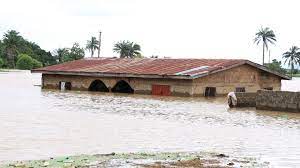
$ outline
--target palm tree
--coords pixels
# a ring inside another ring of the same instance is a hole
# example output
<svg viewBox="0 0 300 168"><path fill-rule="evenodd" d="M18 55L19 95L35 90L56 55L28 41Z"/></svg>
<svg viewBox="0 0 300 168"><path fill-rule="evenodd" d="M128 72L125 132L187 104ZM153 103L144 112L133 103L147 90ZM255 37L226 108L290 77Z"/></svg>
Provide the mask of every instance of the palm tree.
<svg viewBox="0 0 300 168"><path fill-rule="evenodd" d="M6 57L8 64L9 67L11 68L15 68L15 64L18 53L18 47L23 45L22 44L23 38L18 34L20 33L14 30L11 30L4 34L3 43L3 47Z"/></svg>
<svg viewBox="0 0 300 168"><path fill-rule="evenodd" d="M268 50L269 43L274 44L276 41L276 37L273 31L269 28L268 27L264 28L262 27L256 34L256 36L254 40L254 43L258 44L257 45L261 43L262 41L263 49L263 66L264 64L265 48Z"/></svg>
<svg viewBox="0 0 300 168"><path fill-rule="evenodd" d="M288 62L288 64L291 68L291 78L293 75L294 66L298 64L299 66L300 64L300 55L299 48L296 46L292 46L289 50L287 53L286 51L283 55L284 60L285 58L285 63Z"/></svg>
<svg viewBox="0 0 300 168"><path fill-rule="evenodd" d="M120 54L120 58L130 58L141 57L141 52L140 54L141 49L140 45L137 44L133 42L127 41L121 41L117 43L114 46L113 51Z"/></svg>
<svg viewBox="0 0 300 168"><path fill-rule="evenodd" d="M95 50L99 49L98 44L99 43L97 39L95 38L97 37L92 37L90 38L92 39L87 41L86 49L90 51L91 53L91 57L93 57L94 53Z"/></svg>

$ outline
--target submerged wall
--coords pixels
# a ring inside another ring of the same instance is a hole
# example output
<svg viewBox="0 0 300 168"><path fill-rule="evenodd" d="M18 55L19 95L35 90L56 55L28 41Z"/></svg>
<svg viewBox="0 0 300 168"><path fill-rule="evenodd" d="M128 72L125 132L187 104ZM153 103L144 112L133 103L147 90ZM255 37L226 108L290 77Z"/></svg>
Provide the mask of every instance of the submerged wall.
<svg viewBox="0 0 300 168"><path fill-rule="evenodd" d="M235 93L235 94L237 98L237 107L256 107L256 99L257 93L246 93L239 92Z"/></svg>
<svg viewBox="0 0 300 168"><path fill-rule="evenodd" d="M287 111L300 112L300 92L277 91L263 91L261 90L257 92L256 103L256 107L257 109L266 110Z"/></svg>
<svg viewBox="0 0 300 168"><path fill-rule="evenodd" d="M236 107L256 107L257 109L264 110L284 111L299 112L300 112L300 92L279 91L260 90L256 93L236 93L237 103Z"/></svg>

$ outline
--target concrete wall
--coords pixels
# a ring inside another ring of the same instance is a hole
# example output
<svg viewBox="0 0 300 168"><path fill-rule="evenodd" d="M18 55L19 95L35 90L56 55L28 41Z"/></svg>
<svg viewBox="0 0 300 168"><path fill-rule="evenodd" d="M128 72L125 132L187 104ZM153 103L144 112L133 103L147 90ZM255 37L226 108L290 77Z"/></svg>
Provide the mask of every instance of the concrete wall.
<svg viewBox="0 0 300 168"><path fill-rule="evenodd" d="M199 95L203 95L206 87L216 87L218 95L225 95L230 92L235 91L236 87L245 87L246 92L254 93L263 88L271 87L275 90L281 90L281 78L277 76L270 74L265 74L260 70L256 68L249 65L243 65L228 70L217 73L201 78L194 80L193 85L193 94Z"/></svg>
<svg viewBox="0 0 300 168"><path fill-rule="evenodd" d="M262 91L262 90L257 92L256 101L256 107L257 109L266 110L287 111L300 112L300 92L277 91Z"/></svg>
<svg viewBox="0 0 300 168"><path fill-rule="evenodd" d="M261 76L261 71L251 66L247 65L243 65L224 71L209 75L205 77L199 78L194 80L166 79L154 79L132 78L99 77L58 75L43 74L42 78L43 80L43 88L52 89L59 89L59 81L72 82L72 90L87 90L92 82L97 79L103 81L110 90L119 80L123 80L127 82L135 91L135 93L142 94L151 94L152 86L153 84L160 85L170 85L171 95L182 96L203 96L205 91L205 87L216 87L217 95L225 95L230 92L235 91L236 87L245 87L246 92L255 92L265 87L271 87L275 90L280 90L281 86L281 78L270 74L269 76Z"/></svg>

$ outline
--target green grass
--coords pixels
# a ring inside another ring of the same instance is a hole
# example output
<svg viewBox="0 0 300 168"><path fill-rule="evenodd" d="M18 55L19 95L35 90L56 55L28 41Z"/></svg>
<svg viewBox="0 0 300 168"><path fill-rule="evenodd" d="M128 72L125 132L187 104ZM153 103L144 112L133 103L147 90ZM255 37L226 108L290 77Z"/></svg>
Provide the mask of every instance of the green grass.
<svg viewBox="0 0 300 168"><path fill-rule="evenodd" d="M108 154L82 155L72 156L58 157L41 160L15 161L16 162L4 163L0 164L0 168L54 168L60 168L83 167L88 167L92 165L96 165L99 167L103 167L107 166L114 167L120 164L125 166L134 167L141 167L137 164L153 164L157 162L161 162L166 163L170 162L175 162L179 160L184 160L186 161L196 159L209 159L213 161L217 161L218 160L222 162L225 158L226 162L225 163L231 162L235 159L229 157L221 158L216 157L217 153L191 152L186 153L184 152L167 152L157 153L124 153L114 154L116 153ZM239 158L238 161L245 162L246 165L252 164L256 165L252 167L267 167L269 163L263 163L254 158Z"/></svg>
<svg viewBox="0 0 300 168"><path fill-rule="evenodd" d="M296 74L293 74L293 77L300 77L300 73Z"/></svg>

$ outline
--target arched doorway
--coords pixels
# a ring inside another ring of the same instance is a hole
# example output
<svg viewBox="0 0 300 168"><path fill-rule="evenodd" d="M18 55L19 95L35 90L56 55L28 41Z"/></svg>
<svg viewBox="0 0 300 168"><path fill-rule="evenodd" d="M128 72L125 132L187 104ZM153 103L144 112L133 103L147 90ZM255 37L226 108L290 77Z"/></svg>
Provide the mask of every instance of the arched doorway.
<svg viewBox="0 0 300 168"><path fill-rule="evenodd" d="M112 92L123 93L134 93L134 91L130 85L125 81L124 80L120 80L120 82L119 80L113 88L112 87Z"/></svg>
<svg viewBox="0 0 300 168"><path fill-rule="evenodd" d="M88 89L90 91L107 92L109 92L109 90L104 83L100 80L94 80L90 85Z"/></svg>

